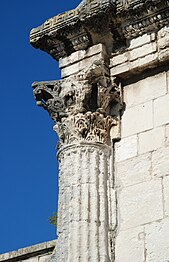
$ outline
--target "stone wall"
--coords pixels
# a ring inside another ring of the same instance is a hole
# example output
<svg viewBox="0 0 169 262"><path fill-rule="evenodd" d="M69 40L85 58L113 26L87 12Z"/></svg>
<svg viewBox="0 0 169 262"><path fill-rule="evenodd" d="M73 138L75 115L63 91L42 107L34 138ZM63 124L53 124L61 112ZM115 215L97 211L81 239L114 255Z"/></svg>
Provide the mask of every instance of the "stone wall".
<svg viewBox="0 0 169 262"><path fill-rule="evenodd" d="M113 56L111 60L111 70L113 77L116 75L122 78L123 86L123 96L126 108L122 117L121 126L121 140L115 144L115 185L117 197L117 223L115 253L115 262L165 262L169 261L169 244L168 240L169 234L169 115L168 111L169 107L169 77L168 66L162 63L168 59L167 44L168 46L168 36L160 33L169 30L166 28L161 30L157 35L146 34L130 42L128 50L118 55ZM161 50L162 44L165 49ZM165 36L163 39L161 35Z"/></svg>
<svg viewBox="0 0 169 262"><path fill-rule="evenodd" d="M51 241L43 243L25 248L19 249L20 250L10 252L3 254L0 255L0 261L5 262L16 262L14 261L21 262L21 261L28 262L43 262L48 261L55 247L56 243L55 239L54 241Z"/></svg>

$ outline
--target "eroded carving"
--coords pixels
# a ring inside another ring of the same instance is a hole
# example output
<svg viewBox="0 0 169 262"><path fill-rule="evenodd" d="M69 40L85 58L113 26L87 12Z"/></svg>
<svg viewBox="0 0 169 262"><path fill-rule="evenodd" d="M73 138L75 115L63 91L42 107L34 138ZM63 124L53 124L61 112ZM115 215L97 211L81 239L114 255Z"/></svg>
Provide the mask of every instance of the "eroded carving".
<svg viewBox="0 0 169 262"><path fill-rule="evenodd" d="M30 37L31 44L35 47L40 49L50 54L54 59L59 60L60 57L68 56L72 53L78 50L83 50L88 48L93 45L100 43L104 44L109 52L111 52L126 45L126 40L134 38L140 35L154 31L155 32L166 25L168 25L169 11L169 0L139 0L93 0L91 1L85 0L75 9L56 16L48 20L41 26L32 30Z"/></svg>
<svg viewBox="0 0 169 262"><path fill-rule="evenodd" d="M34 83L33 85L35 97L39 106L41 106L48 111L51 117L56 123L54 128L60 138L61 144L69 144L78 141L90 141L95 142L108 143L109 139L109 134L110 128L118 123L118 118L122 104L118 83L116 79L114 79L113 84L109 77L107 68L102 60L98 61L96 60L91 66L78 74L78 75L69 77L64 80L46 82ZM115 110L118 104L119 110Z"/></svg>
<svg viewBox="0 0 169 262"><path fill-rule="evenodd" d="M167 27L162 28L158 33L158 45L159 49L164 49L168 47L169 47L169 27L165 26Z"/></svg>

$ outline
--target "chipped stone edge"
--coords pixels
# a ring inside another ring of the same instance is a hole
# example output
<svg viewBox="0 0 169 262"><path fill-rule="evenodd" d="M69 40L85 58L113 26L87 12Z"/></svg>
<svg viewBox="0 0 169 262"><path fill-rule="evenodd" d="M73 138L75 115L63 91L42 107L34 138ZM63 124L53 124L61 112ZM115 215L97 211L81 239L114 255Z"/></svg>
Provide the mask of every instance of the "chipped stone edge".
<svg viewBox="0 0 169 262"><path fill-rule="evenodd" d="M52 252L55 247L56 243L56 240L54 240L46 242L31 246L24 248L19 249L15 251L9 252L2 254L0 254L0 261L20 261L21 257L23 259L27 259L33 256L39 255L42 254L47 254Z"/></svg>

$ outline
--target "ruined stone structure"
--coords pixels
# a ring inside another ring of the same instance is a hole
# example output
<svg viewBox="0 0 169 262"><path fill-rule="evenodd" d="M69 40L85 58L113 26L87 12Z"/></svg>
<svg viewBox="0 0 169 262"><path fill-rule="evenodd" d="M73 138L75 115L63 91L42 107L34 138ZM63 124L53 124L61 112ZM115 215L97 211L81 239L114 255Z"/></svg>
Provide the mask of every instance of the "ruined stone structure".
<svg viewBox="0 0 169 262"><path fill-rule="evenodd" d="M42 26L36 28L31 31L30 40L32 45L50 54L59 64L63 79L56 81L37 82L33 84L34 94L37 104L45 109L54 121L54 129L60 137L57 155L60 163L59 180L59 206L58 237L53 254L46 261L61 262L169 262L169 112L169 65L169 0L163 0L89 0L83 0L77 8L47 20Z"/></svg>

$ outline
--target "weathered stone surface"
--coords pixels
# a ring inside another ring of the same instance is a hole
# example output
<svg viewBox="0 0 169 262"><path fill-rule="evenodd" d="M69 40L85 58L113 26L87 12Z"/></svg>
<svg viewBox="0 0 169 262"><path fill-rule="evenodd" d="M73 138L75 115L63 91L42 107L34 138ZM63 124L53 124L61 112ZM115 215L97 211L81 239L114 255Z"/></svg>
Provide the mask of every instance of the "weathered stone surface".
<svg viewBox="0 0 169 262"><path fill-rule="evenodd" d="M139 81L138 81L135 83L124 87L124 100L128 108L129 107L134 106L139 104L144 103L151 100L159 97L165 95L167 91L166 78L166 73L162 73L160 74L151 76Z"/></svg>
<svg viewBox="0 0 169 262"><path fill-rule="evenodd" d="M115 145L115 153L116 161L119 162L136 156L137 154L138 149L137 146L137 136L130 136L132 137L124 138L119 142L118 141Z"/></svg>
<svg viewBox="0 0 169 262"><path fill-rule="evenodd" d="M167 176L163 178L163 186L164 200L164 211L166 216L169 216L169 176Z"/></svg>
<svg viewBox="0 0 169 262"><path fill-rule="evenodd" d="M151 34L145 34L139 37L137 37L135 38L130 40L129 43L129 49L133 49L144 45L150 43L152 39Z"/></svg>
<svg viewBox="0 0 169 262"><path fill-rule="evenodd" d="M167 218L165 219L145 226L146 240L147 257L146 261L149 262L167 262L169 257L169 243L168 239L169 233L169 218Z"/></svg>
<svg viewBox="0 0 169 262"><path fill-rule="evenodd" d="M149 131L144 132L139 134L138 141L139 141L138 150L139 154L142 154L151 151L153 151L163 146L164 146L165 140L165 128L163 127L159 127L154 129L153 129Z"/></svg>
<svg viewBox="0 0 169 262"><path fill-rule="evenodd" d="M109 76L109 71L104 61L104 56L98 60L94 57L89 66L75 75L59 81L42 82L33 84L34 91L34 95L38 105L41 106L48 111L51 117L55 122L54 130L57 132L60 138L60 145L72 144L78 141L98 142L110 144L110 130L113 126L117 126L123 105L120 92L120 87L117 79L112 80Z"/></svg>
<svg viewBox="0 0 169 262"><path fill-rule="evenodd" d="M156 150L158 151L153 152L152 157L152 172L153 176L161 177L162 176L169 175L169 147L163 148Z"/></svg>
<svg viewBox="0 0 169 262"><path fill-rule="evenodd" d="M116 164L116 186L124 187L147 181L151 179L151 154L145 154L140 156L134 157L132 158Z"/></svg>
<svg viewBox="0 0 169 262"><path fill-rule="evenodd" d="M59 156L61 172L60 177L59 211L58 226L58 236L56 253L54 255L54 260L61 261L77 261L80 256L86 261L111 261L110 244L113 238L113 237L109 232L114 220L114 215L111 209L114 202L114 209L116 202L115 195L113 196L109 175L109 160L110 148L107 146L91 143L85 143L77 145L71 146L60 151ZM110 198L110 194L112 194L111 200ZM111 207L109 206L111 202Z"/></svg>
<svg viewBox="0 0 169 262"><path fill-rule="evenodd" d="M131 62L130 63L130 70L132 75L140 73L145 71L145 69L150 69L156 66L159 61L158 58L158 53L156 52L157 53L152 53L147 55L143 57L141 57Z"/></svg>
<svg viewBox="0 0 169 262"><path fill-rule="evenodd" d="M167 146L169 146L169 125L166 125L165 130L165 141Z"/></svg>
<svg viewBox="0 0 169 262"><path fill-rule="evenodd" d="M38 262L48 262L51 256L51 255L47 257L45 256L40 256Z"/></svg>
<svg viewBox="0 0 169 262"><path fill-rule="evenodd" d="M164 218L163 217L162 189L161 178L156 180L142 183L122 189L119 193L119 210L120 230L125 230L123 229L131 228L148 223Z"/></svg>
<svg viewBox="0 0 169 262"><path fill-rule="evenodd" d="M118 262L141 262L145 261L144 239L145 238L144 229L143 227L137 227L139 228L129 229L128 230L119 232L117 236L116 242L115 261Z"/></svg>
<svg viewBox="0 0 169 262"><path fill-rule="evenodd" d="M83 70L90 67L95 61L99 61L102 57L102 53L100 53L93 56L80 61L69 66L64 68L62 68L61 72L61 76L62 78L69 77L71 75L73 75L79 73L79 71Z"/></svg>
<svg viewBox="0 0 169 262"><path fill-rule="evenodd" d="M50 257L56 245L56 240L54 240L52 241L46 242L32 246L24 248L18 250L3 254L0 255L0 261L25 261L34 262L38 261L42 262L46 259L48 260ZM43 260L40 259L43 257Z"/></svg>
<svg viewBox="0 0 169 262"><path fill-rule="evenodd" d="M127 72L130 71L131 67L130 69L130 66L128 62L121 64L111 68L110 70L111 76L122 75L122 74ZM111 63L113 66L113 59Z"/></svg>
<svg viewBox="0 0 169 262"><path fill-rule="evenodd" d="M34 257L32 258L26 259L26 262L38 262L39 260L39 258L38 257Z"/></svg>
<svg viewBox="0 0 169 262"><path fill-rule="evenodd" d="M162 61L166 61L169 57L168 50L169 52L169 27L167 26L163 27L160 31L159 29L157 36L158 49L159 55L159 59Z"/></svg>
<svg viewBox="0 0 169 262"><path fill-rule="evenodd" d="M110 60L110 67L113 67L124 63L128 61L128 58L127 53L118 54L118 56L115 52L114 58L113 56Z"/></svg>
<svg viewBox="0 0 169 262"><path fill-rule="evenodd" d="M152 51L158 48L157 45L155 48L156 43L154 43L154 46L151 53L151 50L149 53L149 48L144 52L148 54L143 55L143 50L139 49L144 49L144 45L140 48L135 49L131 50L126 49L120 56L120 57L119 61L118 58L119 54L117 53L113 53L113 55L111 59L110 60L110 71L112 76L120 76L120 77L125 75L130 76L134 76L132 75L138 74L145 71L145 69L150 69L157 66L161 59L158 52ZM137 59L137 52L139 53L139 57ZM133 59L133 53L135 57L134 61Z"/></svg>
<svg viewBox="0 0 169 262"><path fill-rule="evenodd" d="M130 61L136 60L137 59L148 55L152 53L156 52L157 47L156 44L157 43L148 43L150 44L145 44L144 46L136 48L130 51L129 56L130 54Z"/></svg>
<svg viewBox="0 0 169 262"><path fill-rule="evenodd" d="M164 48L169 47L169 26L166 26L164 27L160 30L159 30L157 35L158 39L158 44L159 50L166 49Z"/></svg>
<svg viewBox="0 0 169 262"><path fill-rule="evenodd" d="M117 1L103 0L101 1L93 0L91 1L87 1L83 4L78 6L77 8L54 17L48 20L42 25L36 28L31 31L30 40L32 45L48 53L57 60L62 57L67 56L78 50L86 49L91 46L98 43L105 44L107 48L110 52L117 45L123 46L126 39L131 39L133 38L149 32L155 31L165 26L168 18L168 12L165 11L168 7L168 2L155 0L156 1L146 2L142 0L138 3L137 1ZM149 13L151 8L151 14Z"/></svg>
<svg viewBox="0 0 169 262"><path fill-rule="evenodd" d="M169 71L167 71L167 93L169 93Z"/></svg>
<svg viewBox="0 0 169 262"><path fill-rule="evenodd" d="M127 108L125 112L124 113L122 121L122 134L121 132L122 137L130 136L136 134L153 128L153 106L152 101L135 106L131 107L132 108Z"/></svg>
<svg viewBox="0 0 169 262"><path fill-rule="evenodd" d="M91 47L87 50L80 50L72 53L70 56L62 58L59 61L59 65L60 69L62 69L71 65L79 62L88 58L90 58L97 55L101 53L103 57L108 55L107 54L106 48L105 46L101 44L98 44Z"/></svg>
<svg viewBox="0 0 169 262"><path fill-rule="evenodd" d="M169 123L169 119L168 110L165 109L169 108L169 94L167 95L166 95L156 99L154 102L154 123L155 127L163 125Z"/></svg>

